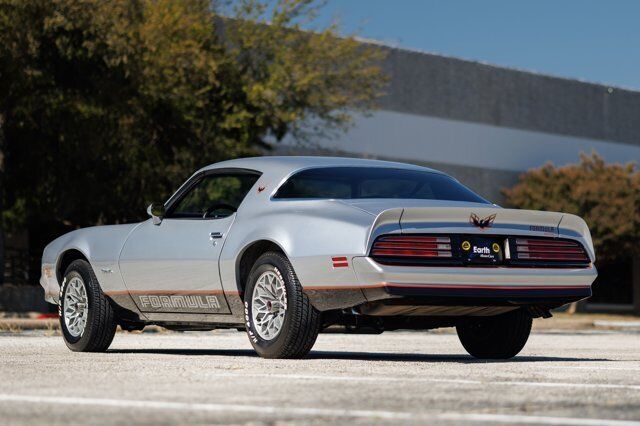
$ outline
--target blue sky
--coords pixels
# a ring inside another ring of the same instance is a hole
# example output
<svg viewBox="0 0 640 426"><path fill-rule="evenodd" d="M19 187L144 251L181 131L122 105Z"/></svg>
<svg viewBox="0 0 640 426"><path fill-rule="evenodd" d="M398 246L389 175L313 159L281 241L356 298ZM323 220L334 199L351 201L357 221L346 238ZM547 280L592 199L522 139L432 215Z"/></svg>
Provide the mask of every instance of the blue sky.
<svg viewBox="0 0 640 426"><path fill-rule="evenodd" d="M528 1L506 0L329 0L318 19L320 26L338 18L344 33L379 40L392 45L496 64L509 67L530 70L562 77L574 78L640 90L640 0L532 0Z"/></svg>

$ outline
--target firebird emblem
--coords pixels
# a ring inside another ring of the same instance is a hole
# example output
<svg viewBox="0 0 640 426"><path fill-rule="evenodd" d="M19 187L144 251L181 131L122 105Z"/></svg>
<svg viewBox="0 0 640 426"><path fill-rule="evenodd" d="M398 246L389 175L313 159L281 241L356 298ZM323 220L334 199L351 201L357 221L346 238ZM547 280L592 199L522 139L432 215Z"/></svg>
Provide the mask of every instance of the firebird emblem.
<svg viewBox="0 0 640 426"><path fill-rule="evenodd" d="M258 190L259 193L263 191L265 191L263 190L267 187L263 186L259 186L257 190Z"/></svg>
<svg viewBox="0 0 640 426"><path fill-rule="evenodd" d="M470 218L469 220L471 224L482 229L487 228L492 226L494 221L496 217L496 214L491 215L486 217L487 218L480 219L479 216L474 213L471 213Z"/></svg>

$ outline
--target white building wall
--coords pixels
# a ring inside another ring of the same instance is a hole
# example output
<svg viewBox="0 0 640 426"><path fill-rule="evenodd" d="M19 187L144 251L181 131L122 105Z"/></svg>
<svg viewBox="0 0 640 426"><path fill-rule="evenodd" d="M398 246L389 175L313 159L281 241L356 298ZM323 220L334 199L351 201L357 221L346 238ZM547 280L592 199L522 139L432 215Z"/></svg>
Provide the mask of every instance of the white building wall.
<svg viewBox="0 0 640 426"><path fill-rule="evenodd" d="M388 111L379 111L368 117L358 117L353 128L345 134L333 139L323 139L316 141L321 148L339 150L354 154L389 158L417 162L425 162L519 172L550 162L559 165L578 162L580 152L590 153L594 150L608 161L625 163L631 161L640 162L640 146L510 128Z"/></svg>

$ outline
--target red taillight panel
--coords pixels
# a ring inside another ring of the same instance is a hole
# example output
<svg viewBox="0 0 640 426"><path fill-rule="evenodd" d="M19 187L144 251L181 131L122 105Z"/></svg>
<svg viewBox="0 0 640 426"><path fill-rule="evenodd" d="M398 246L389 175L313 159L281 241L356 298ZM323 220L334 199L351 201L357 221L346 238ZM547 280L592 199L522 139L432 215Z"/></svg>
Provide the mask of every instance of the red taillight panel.
<svg viewBox="0 0 640 426"><path fill-rule="evenodd" d="M452 258L452 251L451 240L449 237L433 236L413 236L409 235L401 236L381 236L375 241L370 255L375 258L444 258L442 259Z"/></svg>
<svg viewBox="0 0 640 426"><path fill-rule="evenodd" d="M515 243L510 246L515 248L514 259L524 261L555 262L563 262L583 264L589 264L590 260L583 247L578 242L567 240L535 239L537 238L516 238Z"/></svg>

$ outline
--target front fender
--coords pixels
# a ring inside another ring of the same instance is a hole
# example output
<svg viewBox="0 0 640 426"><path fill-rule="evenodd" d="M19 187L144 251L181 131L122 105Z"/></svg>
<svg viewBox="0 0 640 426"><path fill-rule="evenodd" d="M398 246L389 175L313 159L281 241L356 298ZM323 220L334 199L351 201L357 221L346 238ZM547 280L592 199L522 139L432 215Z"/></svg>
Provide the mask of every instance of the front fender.
<svg viewBox="0 0 640 426"><path fill-rule="evenodd" d="M72 231L58 238L45 247L42 259L42 273L40 282L45 292L45 300L51 303L57 303L59 290L64 272L62 263L65 254L72 250L78 251L90 264L98 278L99 283L103 291L113 291L124 290L124 284L120 274L117 262L122 247L131 231L140 224L101 226Z"/></svg>

